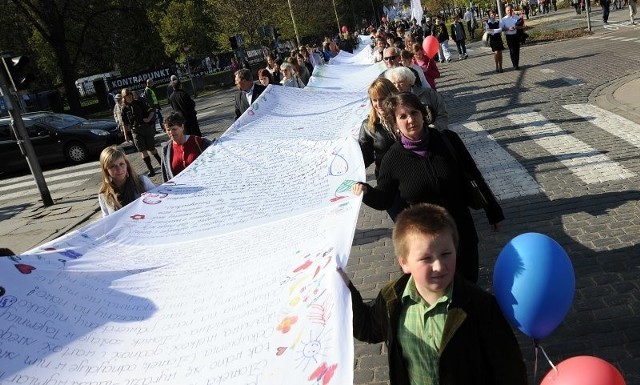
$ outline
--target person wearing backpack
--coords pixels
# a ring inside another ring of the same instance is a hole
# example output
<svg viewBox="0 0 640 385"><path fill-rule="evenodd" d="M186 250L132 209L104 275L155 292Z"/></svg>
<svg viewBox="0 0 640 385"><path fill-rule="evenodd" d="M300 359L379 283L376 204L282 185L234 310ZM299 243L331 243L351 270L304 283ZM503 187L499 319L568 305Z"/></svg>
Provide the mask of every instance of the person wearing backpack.
<svg viewBox="0 0 640 385"><path fill-rule="evenodd" d="M151 106L155 108L156 117L156 121L160 128L155 130L158 131L163 132L162 126L163 120L160 103L154 88L154 82L151 78L146 80L146 87L143 93L143 97L147 103Z"/></svg>

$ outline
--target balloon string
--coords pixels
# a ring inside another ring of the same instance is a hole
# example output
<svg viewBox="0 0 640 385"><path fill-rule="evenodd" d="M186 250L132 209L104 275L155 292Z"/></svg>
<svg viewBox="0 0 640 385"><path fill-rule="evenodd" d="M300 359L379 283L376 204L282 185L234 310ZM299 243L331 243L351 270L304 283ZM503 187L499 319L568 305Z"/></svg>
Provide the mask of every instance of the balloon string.
<svg viewBox="0 0 640 385"><path fill-rule="evenodd" d="M543 347L540 344L539 346L540 348L550 366L557 372L558 372L558 370L557 368L552 362L549 358Z"/></svg>

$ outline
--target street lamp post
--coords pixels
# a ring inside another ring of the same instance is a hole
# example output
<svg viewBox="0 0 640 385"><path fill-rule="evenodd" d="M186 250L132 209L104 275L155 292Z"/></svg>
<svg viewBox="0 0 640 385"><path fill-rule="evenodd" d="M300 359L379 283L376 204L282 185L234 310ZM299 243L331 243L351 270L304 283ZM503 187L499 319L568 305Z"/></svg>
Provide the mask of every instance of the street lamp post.
<svg viewBox="0 0 640 385"><path fill-rule="evenodd" d="M295 20L291 3L291 0L288 0L288 3L290 11L292 22L294 28L294 32L296 37L297 45L299 46L301 45Z"/></svg>

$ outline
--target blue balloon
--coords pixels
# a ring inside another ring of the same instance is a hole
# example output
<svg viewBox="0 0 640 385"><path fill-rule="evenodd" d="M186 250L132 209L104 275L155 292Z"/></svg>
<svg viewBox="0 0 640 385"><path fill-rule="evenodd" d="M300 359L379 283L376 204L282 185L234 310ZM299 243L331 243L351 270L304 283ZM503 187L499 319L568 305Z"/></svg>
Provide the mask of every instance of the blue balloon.
<svg viewBox="0 0 640 385"><path fill-rule="evenodd" d="M543 234L535 233L525 233L514 238L501 250L495 265L493 280L495 294L499 305L506 318L518 329L526 335L539 340L549 335L562 321L571 307L575 290L575 278L573 266L566 252L555 240Z"/></svg>

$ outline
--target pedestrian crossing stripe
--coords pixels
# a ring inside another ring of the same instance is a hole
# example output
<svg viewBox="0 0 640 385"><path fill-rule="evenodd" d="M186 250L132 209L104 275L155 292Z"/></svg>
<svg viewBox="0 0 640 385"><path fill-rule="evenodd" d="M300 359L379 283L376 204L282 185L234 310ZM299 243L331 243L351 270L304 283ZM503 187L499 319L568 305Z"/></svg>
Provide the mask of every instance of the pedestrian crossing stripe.
<svg viewBox="0 0 640 385"><path fill-rule="evenodd" d="M96 173L100 173L100 167L98 161L93 161L95 162L84 163L76 165L53 170L43 171L44 178L53 177L59 175L64 175L70 178L76 176L76 173L83 173L86 171L90 170ZM33 180L33 176L31 174L27 174L22 176L3 180L0 178L0 187L14 184L23 181L29 181Z"/></svg>
<svg viewBox="0 0 640 385"><path fill-rule="evenodd" d="M535 112L527 112L508 116L512 122L530 136L532 140L556 158L587 185L630 178L635 174L609 158L604 154L570 135L555 124L548 121L542 114ZM488 184L498 199L503 200L540 194L544 194L544 189L523 166L488 133L483 126L484 121L473 121L450 126L462 139ZM611 112L589 104L572 104L563 106L566 110L582 118L601 129L627 142L635 147L640 148L640 125Z"/></svg>
<svg viewBox="0 0 640 385"><path fill-rule="evenodd" d="M91 175L95 175L100 171L93 168L94 169L76 172L69 174L63 174L52 176L45 176L45 181L48 183L66 180L76 177L81 176ZM27 187L31 187L35 183L32 176L29 176L31 180L27 180L17 183L5 186L0 187L0 192L11 190L19 189Z"/></svg>
<svg viewBox="0 0 640 385"><path fill-rule="evenodd" d="M594 35L586 37L586 39L590 39L609 40L615 41L617 40L627 42L631 41L634 42L640 43L640 38L631 38L619 37L607 35Z"/></svg>
<svg viewBox="0 0 640 385"><path fill-rule="evenodd" d="M49 191L53 194L64 189L76 187L80 186L88 181L90 177L100 174L100 169L99 162L90 162L55 170L44 171L43 175ZM30 173L19 177L2 180L0 180L0 202L3 202L20 198L34 196L40 194L33 177Z"/></svg>
<svg viewBox="0 0 640 385"><path fill-rule="evenodd" d="M556 158L576 176L586 184L593 184L632 178L634 174L589 145L575 138L554 123L547 121L543 115L537 112L525 112L517 114L511 114L506 117L527 134L534 142Z"/></svg>
<svg viewBox="0 0 640 385"><path fill-rule="evenodd" d="M640 148L640 124L637 124L621 116L593 105L585 104L571 104L569 105L564 105L563 108L597 126L601 129L629 143L635 147Z"/></svg>
<svg viewBox="0 0 640 385"><path fill-rule="evenodd" d="M3 193L0 197L0 202L8 200L12 200L18 198L31 196L40 194L39 190L35 189L31 189L26 191L19 191L7 194ZM76 180L67 182L59 183L48 185L51 194L55 192L68 188L76 187L81 185L87 182L87 178L82 180ZM33 182L34 187L36 182ZM97 197L97 190L96 195Z"/></svg>
<svg viewBox="0 0 640 385"><path fill-rule="evenodd" d="M483 127L477 122L469 122L449 127L460 136L474 159L485 180L498 200L503 200L544 193L542 188L519 162L497 143L491 135L487 134Z"/></svg>

